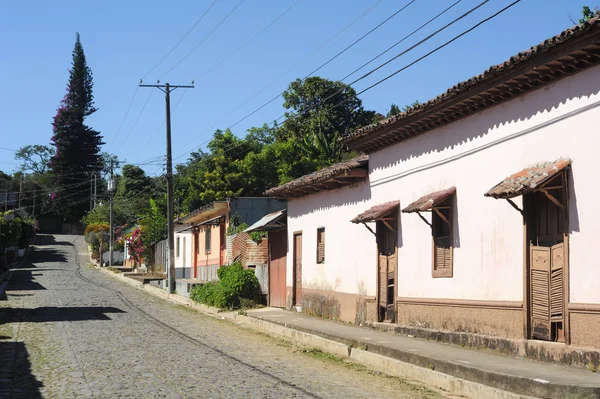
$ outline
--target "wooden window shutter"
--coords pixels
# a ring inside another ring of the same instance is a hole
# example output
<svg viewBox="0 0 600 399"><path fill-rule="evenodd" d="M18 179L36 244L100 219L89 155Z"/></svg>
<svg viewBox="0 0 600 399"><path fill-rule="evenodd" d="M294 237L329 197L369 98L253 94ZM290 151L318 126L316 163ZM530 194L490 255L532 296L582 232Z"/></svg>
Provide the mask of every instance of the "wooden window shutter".
<svg viewBox="0 0 600 399"><path fill-rule="evenodd" d="M435 265L434 267L436 271L443 270L450 270L452 265L452 255L451 236L441 236L439 237L434 237L435 251L435 260L434 258Z"/></svg>
<svg viewBox="0 0 600 399"><path fill-rule="evenodd" d="M205 251L206 253L210 253L211 251L211 226L207 226L205 229Z"/></svg>
<svg viewBox="0 0 600 399"><path fill-rule="evenodd" d="M531 264L530 270L531 316L531 321L532 337L541 339L550 340L551 331L550 320L551 311L550 288L550 273L551 269L550 265L551 261L550 252L551 248L547 247L531 246L530 254Z"/></svg>
<svg viewBox="0 0 600 399"><path fill-rule="evenodd" d="M326 228L322 227L317 229L317 264L323 264L325 261L325 229Z"/></svg>
<svg viewBox="0 0 600 399"><path fill-rule="evenodd" d="M551 262L550 285L550 315L551 321L559 322L563 322L564 306L564 250L564 242L551 247Z"/></svg>
<svg viewBox="0 0 600 399"><path fill-rule="evenodd" d="M432 273L433 277L453 277L453 214L452 209L454 196L451 196L432 209L432 224L433 248L432 259L433 257Z"/></svg>

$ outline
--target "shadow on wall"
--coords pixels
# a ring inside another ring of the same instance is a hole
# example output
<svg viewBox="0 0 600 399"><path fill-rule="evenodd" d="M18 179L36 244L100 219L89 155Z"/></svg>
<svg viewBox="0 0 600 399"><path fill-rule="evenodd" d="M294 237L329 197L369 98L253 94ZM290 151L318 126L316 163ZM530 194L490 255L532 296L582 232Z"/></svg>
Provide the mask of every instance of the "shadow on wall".
<svg viewBox="0 0 600 399"><path fill-rule="evenodd" d="M568 225L569 233L580 232L579 220L577 202L577 197L576 192L574 188L574 168L571 164L571 171L567 174L568 198Z"/></svg>
<svg viewBox="0 0 600 399"><path fill-rule="evenodd" d="M7 397L16 398L41 399L41 388L44 384L36 379L32 372L29 358L29 354L24 342L2 341L10 337L0 336L0 363L3 367L0 368L0 381L2 381L0 388L9 392Z"/></svg>
<svg viewBox="0 0 600 399"><path fill-rule="evenodd" d="M368 179L363 182L333 190L319 192L297 199L293 199L289 200L288 213L288 218L295 218L317 212L366 202L371 199L371 189ZM348 223L351 223L349 218Z"/></svg>
<svg viewBox="0 0 600 399"><path fill-rule="evenodd" d="M369 166L371 171L392 167L408 160L454 148L486 136L494 129L513 123L527 121L540 114L546 113L565 105L568 101L600 95L600 80L594 77L600 74L600 68L594 68L570 77L567 84L564 80L514 99L440 128L434 133L430 131L409 140L410 145L396 145L392 151L383 150L384 156L370 157ZM416 167L375 181L371 181L371 185L375 186L454 161L466 156L530 133L540 128L554 124L574 114L600 106L600 97L586 108L576 109L561 116L554 117L529 128L520 129L514 133L496 140L434 162Z"/></svg>

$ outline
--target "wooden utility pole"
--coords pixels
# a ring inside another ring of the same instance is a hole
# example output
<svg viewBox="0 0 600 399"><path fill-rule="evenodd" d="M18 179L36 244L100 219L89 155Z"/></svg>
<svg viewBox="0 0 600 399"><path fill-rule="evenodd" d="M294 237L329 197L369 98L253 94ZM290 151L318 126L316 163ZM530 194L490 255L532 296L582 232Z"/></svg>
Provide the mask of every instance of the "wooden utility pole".
<svg viewBox="0 0 600 399"><path fill-rule="evenodd" d="M153 85L145 85L140 82L140 87L146 87L157 88L161 90L165 93L166 111L166 172L167 185L168 205L168 238L167 242L168 262L168 285L170 294L175 292L175 264L174 241L174 211L173 188L172 159L171 136L170 94L174 90L178 88L194 88L192 81L192 85L171 85L167 83L163 85L159 84Z"/></svg>
<svg viewBox="0 0 600 399"><path fill-rule="evenodd" d="M109 251L109 266L112 267L113 259L113 195L115 187L113 175L113 160L111 157L110 162L110 170L109 193Z"/></svg>

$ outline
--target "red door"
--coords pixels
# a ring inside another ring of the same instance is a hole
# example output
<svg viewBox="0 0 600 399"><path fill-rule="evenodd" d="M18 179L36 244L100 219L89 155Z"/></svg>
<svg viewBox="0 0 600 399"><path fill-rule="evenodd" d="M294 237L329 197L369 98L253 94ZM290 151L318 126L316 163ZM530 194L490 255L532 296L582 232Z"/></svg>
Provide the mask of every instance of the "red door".
<svg viewBox="0 0 600 399"><path fill-rule="evenodd" d="M269 232L268 238L269 250L269 306L284 308L286 305L286 278L287 230L281 230L279 231Z"/></svg>

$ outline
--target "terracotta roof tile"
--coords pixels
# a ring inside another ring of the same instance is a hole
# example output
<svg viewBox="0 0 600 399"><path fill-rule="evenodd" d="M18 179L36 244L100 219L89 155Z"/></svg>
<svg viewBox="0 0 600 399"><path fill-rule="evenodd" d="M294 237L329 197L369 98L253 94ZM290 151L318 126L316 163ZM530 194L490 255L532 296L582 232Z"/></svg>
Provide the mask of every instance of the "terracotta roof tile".
<svg viewBox="0 0 600 399"><path fill-rule="evenodd" d="M372 222L388 213L394 209L394 208L399 206L400 201L392 201L382 204L376 205L364 212L360 214L350 221L353 223L361 223Z"/></svg>
<svg viewBox="0 0 600 399"><path fill-rule="evenodd" d="M431 210L434 206L438 204L456 192L456 189L453 185L452 187L442 190L431 193L424 196L413 202L403 209L402 212L407 213L427 211Z"/></svg>
<svg viewBox="0 0 600 399"><path fill-rule="evenodd" d="M571 164L571 159L563 159L551 162L545 162L523 170L510 176L495 186L483 195L494 198L511 198L522 195L535 190L551 179L561 171Z"/></svg>
<svg viewBox="0 0 600 399"><path fill-rule="evenodd" d="M359 169L367 170L368 166L368 155L363 155L347 161L341 162L306 175L279 186L270 189L265 192L265 195L280 198L284 198L300 196L299 191L303 188L312 187L316 185L341 176L349 174L352 170ZM313 191L320 191L318 188Z"/></svg>
<svg viewBox="0 0 600 399"><path fill-rule="evenodd" d="M459 83L431 100L413 107L404 112L360 129L346 136L343 140L350 148L370 152L438 127L502 102L570 74L600 63L597 56L600 40L596 40L600 26L600 17L596 17L582 24L574 26L525 51L519 53L502 63L489 68L481 74ZM561 58L562 67L555 73L549 74L540 79L524 75L541 66L546 69L552 63L552 68L556 68L556 59ZM572 50L567 44L587 35L593 40L578 42ZM557 54L553 59L546 59L549 51L564 48L564 54ZM532 67L520 72L519 67L529 60ZM491 95L488 90L501 91L501 95ZM493 84L491 88L484 88L489 82ZM583 57L584 62L577 62L578 57ZM527 82L521 85L517 80ZM483 92L485 100L479 97ZM448 110L445 105L453 107ZM505 89L510 85L510 90Z"/></svg>

